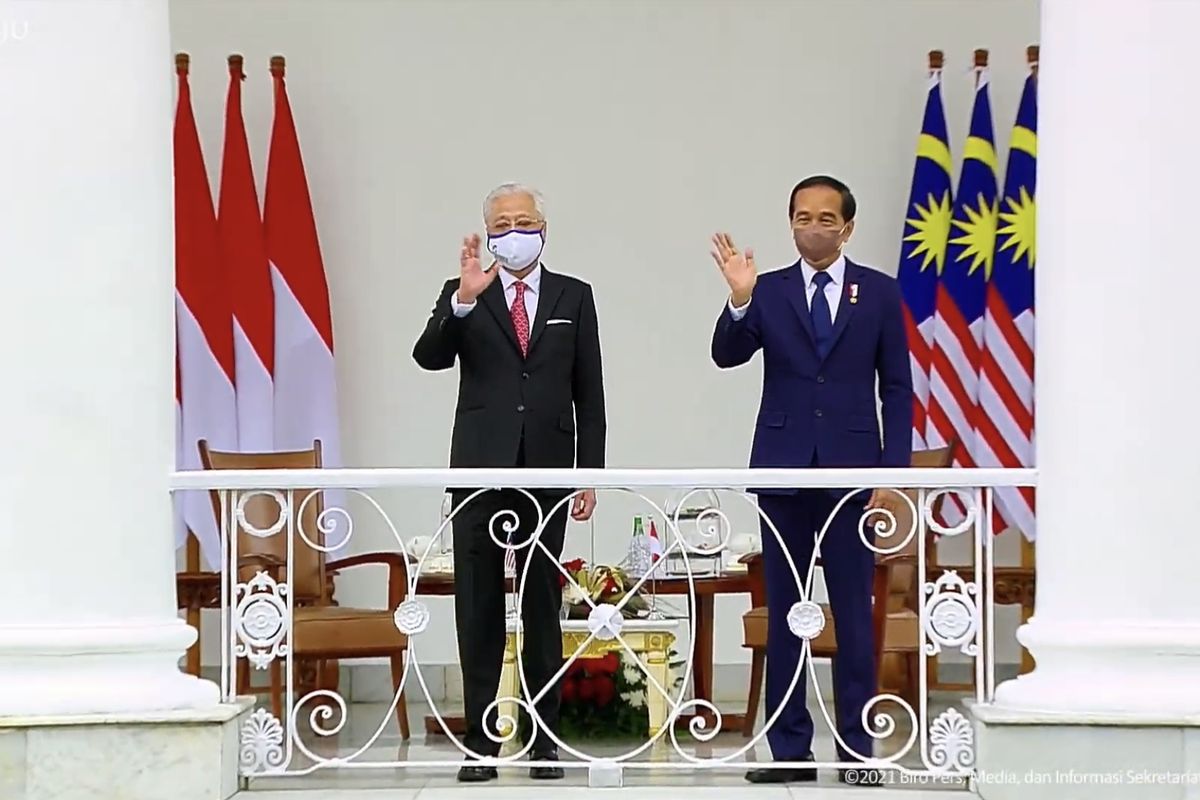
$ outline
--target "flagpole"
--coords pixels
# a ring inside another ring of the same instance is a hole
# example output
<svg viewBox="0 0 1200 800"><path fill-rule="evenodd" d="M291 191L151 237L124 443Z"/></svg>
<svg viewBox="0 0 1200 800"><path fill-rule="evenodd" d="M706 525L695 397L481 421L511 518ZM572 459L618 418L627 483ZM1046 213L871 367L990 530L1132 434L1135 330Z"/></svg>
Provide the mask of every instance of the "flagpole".
<svg viewBox="0 0 1200 800"><path fill-rule="evenodd" d="M973 69L975 73L976 80L975 85L978 89L984 71L988 68L989 56L989 51L986 49L976 49L974 52L974 65Z"/></svg>

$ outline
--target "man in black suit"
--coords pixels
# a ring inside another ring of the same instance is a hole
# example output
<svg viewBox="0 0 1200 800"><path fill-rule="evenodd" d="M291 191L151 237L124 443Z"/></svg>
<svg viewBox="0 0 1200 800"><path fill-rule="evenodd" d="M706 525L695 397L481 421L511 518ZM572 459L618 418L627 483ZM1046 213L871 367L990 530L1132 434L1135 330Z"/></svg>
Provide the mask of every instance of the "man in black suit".
<svg viewBox="0 0 1200 800"><path fill-rule="evenodd" d="M577 279L548 271L539 261L547 233L541 198L536 191L518 184L505 184L488 195L483 208L488 250L494 258L487 270L480 265L480 236L465 237L460 254L460 277L447 281L414 350L414 359L425 370L444 370L460 364L460 380L450 458L451 467L603 468L605 454L606 420L597 316L591 286ZM500 747L486 732L496 730L494 714L483 715L497 695L505 640L504 549L495 542L506 539L503 524L516 514L515 542L525 541L535 532L540 515L551 514L539 540L554 558L539 548L518 550L518 575L530 559L522 599L523 639L522 662L535 697L562 666L558 566L565 534L568 492L561 490L490 490L470 501L454 519L454 557L458 646L463 677L466 725L465 746L480 757L495 756ZM556 683L535 707L544 725L556 730L561 695ZM589 520L596 502L594 490L583 490L569 502L572 519ZM555 761L558 757L554 742L540 727L531 750L535 761ZM480 782L496 778L496 769L468 764L459 770L459 781ZM562 768L552 765L532 768L534 779L562 778ZM462 506L472 491L453 491L455 508Z"/></svg>

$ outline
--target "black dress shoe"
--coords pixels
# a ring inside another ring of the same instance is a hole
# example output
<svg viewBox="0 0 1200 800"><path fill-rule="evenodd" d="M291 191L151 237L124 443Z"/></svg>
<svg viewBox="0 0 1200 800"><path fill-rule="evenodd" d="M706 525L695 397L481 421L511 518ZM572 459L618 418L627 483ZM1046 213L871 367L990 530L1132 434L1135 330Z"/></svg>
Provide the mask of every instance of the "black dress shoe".
<svg viewBox="0 0 1200 800"><path fill-rule="evenodd" d="M565 772L563 768L558 766L533 766L530 770L530 778L534 780L562 780L565 776ZM549 752L532 754L532 761L555 762L559 761L557 752L551 751Z"/></svg>
<svg viewBox="0 0 1200 800"><path fill-rule="evenodd" d="M839 782L849 785L868 787L877 787L883 784L884 775L880 769L851 768L844 768L839 770Z"/></svg>
<svg viewBox="0 0 1200 800"><path fill-rule="evenodd" d="M748 782L758 784L783 783L814 782L818 779L817 768L765 768L753 769L747 772L745 777Z"/></svg>
<svg viewBox="0 0 1200 800"><path fill-rule="evenodd" d="M457 781L465 783L479 783L494 780L498 778L498 772L495 767L491 767L468 764L461 767L457 774Z"/></svg>

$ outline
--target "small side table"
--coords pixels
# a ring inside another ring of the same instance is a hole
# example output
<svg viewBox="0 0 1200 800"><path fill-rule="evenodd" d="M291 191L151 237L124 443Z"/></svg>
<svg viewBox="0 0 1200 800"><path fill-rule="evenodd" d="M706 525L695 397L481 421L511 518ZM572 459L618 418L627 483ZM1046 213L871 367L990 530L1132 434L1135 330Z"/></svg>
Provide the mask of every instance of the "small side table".
<svg viewBox="0 0 1200 800"><path fill-rule="evenodd" d="M621 628L621 637L642 662L649 676L646 688L646 701L650 737L657 735L667 722L669 704L667 698L651 682L651 678L668 693L672 691L670 676L670 650L676 639L675 631L679 624L678 620L625 620ZM516 620L509 620L498 698L516 698L521 696L521 682L517 666L516 643ZM562 650L564 660L573 656L590 634L587 620L563 620L562 625ZM601 658L611 652L623 656L626 652L619 639L603 640L597 637L592 640L578 658ZM498 714L514 720L518 719L518 705L514 700L509 700L498 704ZM502 754L506 755L519 750L520 744L514 736L504 745ZM507 736L511 730L502 730L501 735Z"/></svg>

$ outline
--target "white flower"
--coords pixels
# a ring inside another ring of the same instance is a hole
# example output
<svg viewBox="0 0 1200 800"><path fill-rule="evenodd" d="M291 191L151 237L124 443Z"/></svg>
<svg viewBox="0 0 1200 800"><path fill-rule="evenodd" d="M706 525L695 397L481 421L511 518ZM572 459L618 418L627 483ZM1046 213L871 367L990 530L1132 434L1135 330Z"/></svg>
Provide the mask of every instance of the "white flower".
<svg viewBox="0 0 1200 800"><path fill-rule="evenodd" d="M577 605L584 603L584 596L582 592L574 582L570 582L564 587L563 596L563 602L567 605Z"/></svg>
<svg viewBox="0 0 1200 800"><path fill-rule="evenodd" d="M637 691L621 693L620 698L634 708L642 708L645 704L645 697L644 692Z"/></svg>
<svg viewBox="0 0 1200 800"><path fill-rule="evenodd" d="M635 684L644 680L644 674L639 666L634 662L626 659L623 663L623 677L627 683Z"/></svg>

